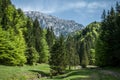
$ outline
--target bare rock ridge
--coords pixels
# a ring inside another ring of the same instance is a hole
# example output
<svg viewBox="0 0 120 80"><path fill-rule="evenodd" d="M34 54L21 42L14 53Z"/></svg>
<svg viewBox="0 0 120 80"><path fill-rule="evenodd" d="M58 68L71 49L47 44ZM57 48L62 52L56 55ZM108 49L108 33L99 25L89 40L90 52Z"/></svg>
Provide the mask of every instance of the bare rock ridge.
<svg viewBox="0 0 120 80"><path fill-rule="evenodd" d="M36 11L26 11L28 12L24 12L26 16L28 16L32 18L33 20L37 17L42 28L49 28L47 27L51 28L52 27L56 36L59 36L60 34L67 35L72 32L83 29L83 25L75 22L76 21L70 20L68 20L60 19L56 17L49 15Z"/></svg>

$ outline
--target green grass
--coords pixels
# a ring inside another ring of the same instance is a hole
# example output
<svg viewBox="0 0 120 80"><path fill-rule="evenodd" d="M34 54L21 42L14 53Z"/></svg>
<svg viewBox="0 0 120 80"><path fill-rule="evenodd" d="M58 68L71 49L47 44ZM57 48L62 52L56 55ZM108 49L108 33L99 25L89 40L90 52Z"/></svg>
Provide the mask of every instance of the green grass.
<svg viewBox="0 0 120 80"><path fill-rule="evenodd" d="M55 77L53 78L56 80L61 80L59 79L64 80L119 80L120 78L120 77L116 77L112 75L106 74L103 73L98 70L92 69L81 69L79 70L74 70L67 73L66 74Z"/></svg>
<svg viewBox="0 0 120 80"><path fill-rule="evenodd" d="M0 65L0 80L20 80L33 79L37 78L37 74L40 73L44 74L45 75L49 74L49 65L43 64L39 64L36 66L30 66L26 65L22 67L16 66L6 66Z"/></svg>
<svg viewBox="0 0 120 80"><path fill-rule="evenodd" d="M108 73L110 72L105 72L104 70L94 69L86 69L70 70L66 70L66 73L61 75L55 76L51 79L50 79L49 74L50 73L49 70L50 70L49 65L45 64L39 64L35 66L28 66L26 65L22 67L14 66L8 66L0 65L0 80L116 80L120 80L120 76L116 76L112 74ZM42 78L38 78L38 76L36 75L40 74L45 77ZM110 68L109 70L111 70Z"/></svg>

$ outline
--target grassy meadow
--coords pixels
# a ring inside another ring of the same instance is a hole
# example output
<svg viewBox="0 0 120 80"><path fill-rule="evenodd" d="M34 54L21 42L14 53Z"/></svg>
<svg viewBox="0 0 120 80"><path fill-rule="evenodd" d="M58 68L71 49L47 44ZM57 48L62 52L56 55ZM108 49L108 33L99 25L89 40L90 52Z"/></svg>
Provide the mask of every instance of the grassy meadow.
<svg viewBox="0 0 120 80"><path fill-rule="evenodd" d="M118 70L118 73L116 69L111 70L113 69L110 68L104 69L92 68L80 69L66 70L65 74L60 75L56 76L52 76L54 77L50 78L50 73L49 71L50 71L49 65L45 64L37 64L39 65L32 66L24 65L23 67L13 66L8 66L0 65L0 80L119 80L120 78L120 74Z"/></svg>

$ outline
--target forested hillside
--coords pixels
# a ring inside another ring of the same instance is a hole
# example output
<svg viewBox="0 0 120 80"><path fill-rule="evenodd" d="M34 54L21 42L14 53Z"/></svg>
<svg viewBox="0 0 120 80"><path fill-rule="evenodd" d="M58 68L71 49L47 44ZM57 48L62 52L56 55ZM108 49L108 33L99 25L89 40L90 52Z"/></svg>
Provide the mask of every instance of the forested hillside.
<svg viewBox="0 0 120 80"><path fill-rule="evenodd" d="M75 34L74 38L77 43L76 44L77 51L79 55L80 59L80 64L84 67L86 67L88 64L93 65L95 64L95 47L96 41L98 38L100 31L101 23L99 23L95 21L96 22L94 22L90 24L84 29L78 32L76 32L76 36Z"/></svg>

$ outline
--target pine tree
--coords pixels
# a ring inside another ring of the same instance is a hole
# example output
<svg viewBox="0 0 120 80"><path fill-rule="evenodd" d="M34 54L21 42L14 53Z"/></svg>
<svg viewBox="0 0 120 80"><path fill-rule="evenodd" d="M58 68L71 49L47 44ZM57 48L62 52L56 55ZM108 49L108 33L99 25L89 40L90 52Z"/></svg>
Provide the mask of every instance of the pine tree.
<svg viewBox="0 0 120 80"><path fill-rule="evenodd" d="M52 26L50 30L50 28L47 28L46 39L47 43L49 47L50 50L53 45L55 40L55 36L52 28Z"/></svg>
<svg viewBox="0 0 120 80"><path fill-rule="evenodd" d="M38 19L36 18L33 23L33 38L35 41L34 40L35 45L34 46L38 53L40 53L41 48L40 44L41 45L40 39L41 41L41 36L43 35L42 30L39 23Z"/></svg>
<svg viewBox="0 0 120 80"><path fill-rule="evenodd" d="M5 31L4 37L5 35L4 39L6 43L5 45L3 40L3 45L0 46L4 46L3 47L7 45L10 48L3 49L5 48L0 49L0 51L3 53L0 55L4 55L5 56L1 56L1 61L4 61L0 64L11 65L22 65L26 62L26 58L24 52L25 54L26 46L25 41L23 35L24 24L25 20L24 22L25 18L23 14L23 16L20 16L20 15L13 5L11 4L10 0L2 0L0 4L1 4L0 11L1 19L0 23L1 21L1 26L4 33Z"/></svg>
<svg viewBox="0 0 120 80"><path fill-rule="evenodd" d="M49 51L49 47L48 47L46 39L44 29L41 36L40 45L40 50L41 48L40 52L39 56L40 54L39 62L42 63L48 63L48 60L50 56Z"/></svg>
<svg viewBox="0 0 120 80"><path fill-rule="evenodd" d="M106 18L106 11L104 9L101 17L104 21Z"/></svg>
<svg viewBox="0 0 120 80"><path fill-rule="evenodd" d="M0 10L1 20L0 24L1 22L2 28L4 28L6 31L8 29L10 22L10 18L8 17L12 17L7 15L11 14L12 11L13 13L13 10L15 10L13 6L14 5L12 5L10 0L0 0L1 4L0 2ZM7 12L11 9L11 11L10 13Z"/></svg>
<svg viewBox="0 0 120 80"><path fill-rule="evenodd" d="M114 9L113 6L109 12L108 10L108 13L106 17L106 21L105 18L102 22L101 32L99 38L98 43L97 41L96 56L96 61L97 65L102 66L112 66L116 67L114 66L119 66L119 64L120 58L116 56L120 56L119 53L119 44L118 44L120 39L119 38L118 36L120 33L119 34L120 30L119 26L120 22L119 11L118 13L119 9L118 8L119 4L117 2L116 9L117 7L116 11L117 9L116 13Z"/></svg>
<svg viewBox="0 0 120 80"><path fill-rule="evenodd" d="M38 58L39 60L39 55L35 48L31 47L30 46L27 50L26 55L27 53L27 64L34 65L36 62L37 64Z"/></svg>
<svg viewBox="0 0 120 80"><path fill-rule="evenodd" d="M23 37L20 35L14 36L14 34L13 29L8 29L11 31L7 32L5 31L1 31L1 50L0 48L1 55L0 60L1 64L10 65L22 65L26 62L26 58L24 53L26 48L25 49L25 45Z"/></svg>
<svg viewBox="0 0 120 80"><path fill-rule="evenodd" d="M70 70L72 66L75 66L80 64L79 61L79 55L77 53L75 47L76 49L76 47L73 37L72 37L69 35L66 42L66 46L67 58L68 61L67 62L69 66L69 68Z"/></svg>
<svg viewBox="0 0 120 80"><path fill-rule="evenodd" d="M83 68L87 68L86 67L88 64L88 58L87 54L88 56L87 51L86 47L87 47L85 42L83 40L82 45L81 43L83 50L82 48L81 60L81 65Z"/></svg>
<svg viewBox="0 0 120 80"><path fill-rule="evenodd" d="M27 64L33 65L38 62L39 58L39 55L37 51L36 52L35 43L35 37L32 35L34 34L33 29L33 20L32 22L31 18L28 17L26 25L26 29L27 28L24 32L26 42L27 46L26 55L27 60Z"/></svg>
<svg viewBox="0 0 120 80"><path fill-rule="evenodd" d="M45 37L46 33L45 35L45 30L43 30L40 26L38 19L36 18L33 23L33 38L35 42L35 48L39 54L39 58L38 62L41 63L48 63L49 55L49 49L48 45L46 41L46 35Z"/></svg>
<svg viewBox="0 0 120 80"><path fill-rule="evenodd" d="M56 41L51 50L51 53L49 62L51 70L51 74L53 75L57 75L63 73L67 65L66 60L66 53L65 48L64 37L61 35L59 39Z"/></svg>
<svg viewBox="0 0 120 80"><path fill-rule="evenodd" d="M120 5L118 1L116 4L116 9L117 13L120 13Z"/></svg>

